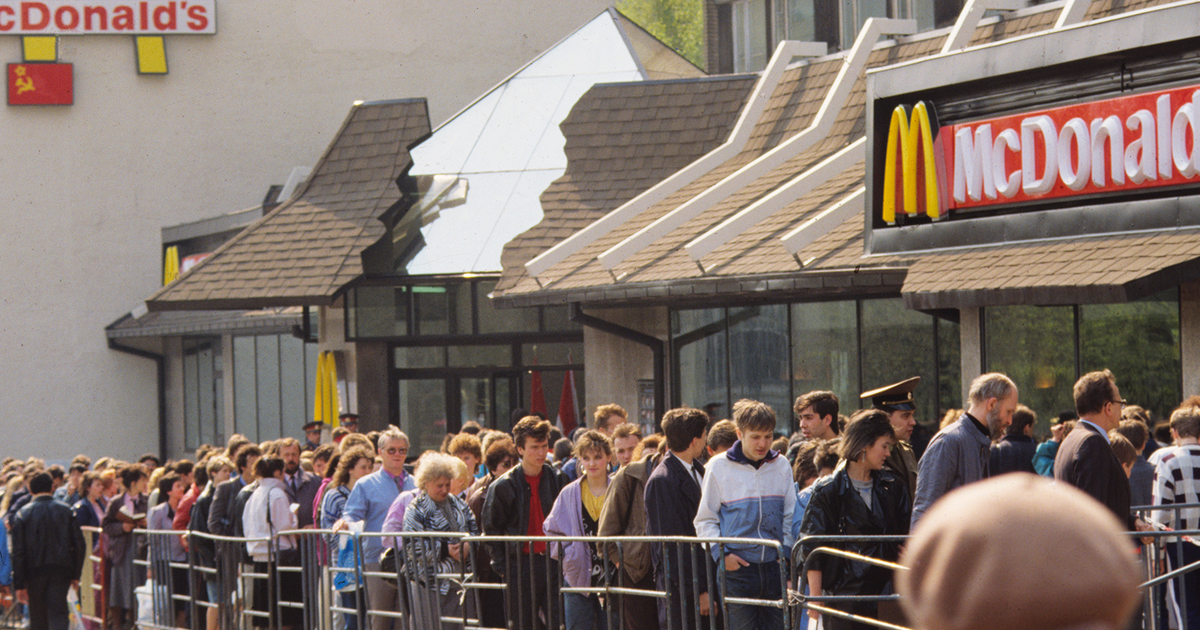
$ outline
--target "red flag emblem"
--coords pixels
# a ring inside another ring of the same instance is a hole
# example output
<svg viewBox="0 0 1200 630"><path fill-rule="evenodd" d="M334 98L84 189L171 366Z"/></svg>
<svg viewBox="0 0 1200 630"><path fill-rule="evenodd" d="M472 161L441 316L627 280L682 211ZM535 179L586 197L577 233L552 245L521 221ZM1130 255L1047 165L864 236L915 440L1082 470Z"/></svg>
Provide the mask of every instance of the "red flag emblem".
<svg viewBox="0 0 1200 630"><path fill-rule="evenodd" d="M73 105L73 65L58 63L9 63L7 67L8 105Z"/></svg>

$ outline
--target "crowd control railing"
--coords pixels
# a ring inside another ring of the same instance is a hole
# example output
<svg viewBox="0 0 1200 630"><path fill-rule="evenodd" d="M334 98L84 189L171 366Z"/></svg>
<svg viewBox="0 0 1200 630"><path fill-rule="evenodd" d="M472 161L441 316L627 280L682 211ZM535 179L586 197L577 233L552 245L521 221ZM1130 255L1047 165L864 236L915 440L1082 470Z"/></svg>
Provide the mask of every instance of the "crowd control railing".
<svg viewBox="0 0 1200 630"><path fill-rule="evenodd" d="M846 603L877 603L897 609L898 594L805 593L807 572L815 559L825 555L901 571L898 565L845 551L847 544L905 541L901 536L826 536L805 538L789 551L773 540L672 537L566 537L488 536L441 532L369 533L307 529L281 532L269 538L237 538L190 532L136 530L146 552L136 561L146 567L149 581L140 585L143 605L139 628L246 630L256 625L297 630L424 630L446 628L469 630L556 630L578 615L604 618L609 630L637 627L637 615L661 619L660 630L717 630L735 625L738 618L756 611L778 615L780 628L798 629L808 610L877 627L907 630L903 617L874 619L846 612ZM1200 563L1162 565L1163 549L1196 545L1200 531L1132 533L1151 542L1145 546L1147 604L1140 626L1145 630L1167 630L1167 608L1154 600L1181 580L1200 580ZM723 560L732 551L771 560L756 567L755 580L780 584L774 593L729 591L745 586L745 579L726 570ZM624 568L642 561L648 544L652 559L648 577L634 583ZM103 604L85 608L84 624L104 628ZM589 568L582 580L577 573L564 579L563 558L573 567L585 557ZM392 549L392 562L375 563L371 552L379 546ZM93 598L103 601L105 586L103 578L88 586ZM246 545L253 544L263 553L251 558ZM103 561L102 546L88 562Z"/></svg>

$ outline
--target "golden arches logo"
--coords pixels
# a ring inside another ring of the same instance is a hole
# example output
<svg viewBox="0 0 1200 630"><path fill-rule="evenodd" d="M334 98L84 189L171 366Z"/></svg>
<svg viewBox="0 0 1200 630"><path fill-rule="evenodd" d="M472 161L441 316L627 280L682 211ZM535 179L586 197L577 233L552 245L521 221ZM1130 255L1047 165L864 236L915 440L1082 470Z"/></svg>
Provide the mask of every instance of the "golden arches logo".
<svg viewBox="0 0 1200 630"><path fill-rule="evenodd" d="M922 101L914 106L910 117L904 105L897 106L893 111L889 126L882 201L882 218L889 224L895 223L897 200L897 152L900 156L903 182L903 211L909 215L918 215L918 148L922 159L921 168L924 180L925 213L933 219L940 218L940 209L937 171L934 156L933 133L929 116L928 106Z"/></svg>

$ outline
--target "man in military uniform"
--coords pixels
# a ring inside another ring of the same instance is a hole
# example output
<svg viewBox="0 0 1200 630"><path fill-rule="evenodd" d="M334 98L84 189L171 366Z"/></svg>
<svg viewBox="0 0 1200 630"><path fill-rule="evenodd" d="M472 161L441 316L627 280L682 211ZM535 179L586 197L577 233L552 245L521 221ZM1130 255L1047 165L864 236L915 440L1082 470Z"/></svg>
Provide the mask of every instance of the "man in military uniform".
<svg viewBox="0 0 1200 630"><path fill-rule="evenodd" d="M895 473L906 485L911 499L915 499L918 468L918 461L909 442L916 424L914 415L915 407L913 392L920 381L919 375L899 382L862 393L860 399L871 401L871 407L887 412L898 441L885 462L885 467Z"/></svg>

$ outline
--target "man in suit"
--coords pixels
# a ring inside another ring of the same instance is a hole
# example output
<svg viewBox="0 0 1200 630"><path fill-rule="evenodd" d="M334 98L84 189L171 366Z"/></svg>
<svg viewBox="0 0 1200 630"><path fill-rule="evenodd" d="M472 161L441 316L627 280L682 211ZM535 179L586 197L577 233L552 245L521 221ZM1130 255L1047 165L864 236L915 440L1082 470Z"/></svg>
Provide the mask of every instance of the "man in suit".
<svg viewBox="0 0 1200 630"><path fill-rule="evenodd" d="M300 505L297 515L299 528L311 528L313 524L313 505L322 480L318 476L302 469L300 465L300 459L301 447L298 441L289 437L281 440L279 451L280 457L285 462L284 475L284 481L291 502Z"/></svg>
<svg viewBox="0 0 1200 630"><path fill-rule="evenodd" d="M1108 432L1118 427L1124 403L1111 370L1087 373L1074 384L1073 394L1076 408L1080 418L1074 430L1065 438L1055 457L1054 478L1077 487L1108 507L1129 530L1147 531L1151 528L1139 518L1135 519L1131 512L1131 498L1129 482L1124 470L1110 446Z"/></svg>
<svg viewBox="0 0 1200 630"><path fill-rule="evenodd" d="M696 536L694 521L700 502L704 467L696 459L706 447L707 414L698 409L681 408L668 411L660 424L666 437L668 453L648 477L645 489L644 504L647 517L646 533L651 536ZM693 587L692 567L712 568L712 562L700 545L655 544L652 549L658 587L668 593L668 599L659 599L659 620L662 628L696 628L708 626L708 620L697 620L694 615L710 616L714 610L708 586L716 580L715 571L708 571L708 576L700 576L698 587Z"/></svg>

